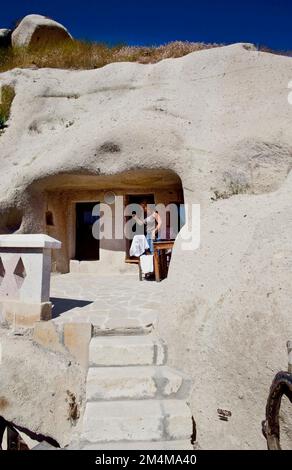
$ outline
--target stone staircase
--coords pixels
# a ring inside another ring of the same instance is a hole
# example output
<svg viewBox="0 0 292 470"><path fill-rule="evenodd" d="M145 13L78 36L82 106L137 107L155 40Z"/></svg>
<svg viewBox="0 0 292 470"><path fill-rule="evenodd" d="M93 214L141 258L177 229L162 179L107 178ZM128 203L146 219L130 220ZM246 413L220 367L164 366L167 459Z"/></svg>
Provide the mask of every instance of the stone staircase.
<svg viewBox="0 0 292 470"><path fill-rule="evenodd" d="M82 432L78 447L85 450L94 449L192 449L191 441L192 429L192 417L187 401L191 385L190 380L183 374L166 366L167 354L167 346L155 333L154 329L146 328L142 334L140 329L136 331L125 328L125 335L119 329L117 333L99 333L95 330L89 346L89 365L86 388L86 403L84 415Z"/></svg>

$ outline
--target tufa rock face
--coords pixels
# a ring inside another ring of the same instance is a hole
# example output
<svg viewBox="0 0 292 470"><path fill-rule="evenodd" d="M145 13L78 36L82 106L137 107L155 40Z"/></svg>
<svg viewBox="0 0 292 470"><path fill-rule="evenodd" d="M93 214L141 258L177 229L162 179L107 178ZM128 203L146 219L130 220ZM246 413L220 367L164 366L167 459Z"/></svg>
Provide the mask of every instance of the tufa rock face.
<svg viewBox="0 0 292 470"><path fill-rule="evenodd" d="M243 44L191 53L183 58L162 61L156 64L115 63L97 70L72 71L51 69L23 70L16 69L0 75L2 84L14 86L16 94L7 128L0 138L0 231L7 234L14 226L24 233L43 232L47 191L77 185L77 175L82 184L86 176L116 176L134 169L170 169L181 178L186 203L201 203L201 247L194 251L185 251L179 239L175 244L168 280L162 282L164 306L159 316L159 331L168 344L170 366L183 369L193 379L194 387L191 398L191 407L197 424L199 445L205 449L261 449L267 447L261 429L269 387L276 371L287 368L286 341L292 338L292 306L291 287L292 251L292 172L292 107L288 101L292 59L247 49ZM218 419L217 408L232 411L232 417L226 422ZM291 448L291 439L284 427L281 437L284 448ZM289 411L283 415L284 426L289 422Z"/></svg>
<svg viewBox="0 0 292 470"><path fill-rule="evenodd" d="M23 18L12 34L12 46L14 47L29 46L34 47L52 45L72 38L72 37L65 27L53 20L40 15L32 14Z"/></svg>
<svg viewBox="0 0 292 470"><path fill-rule="evenodd" d="M12 31L9 29L0 29L0 47L9 47L11 44L11 35Z"/></svg>

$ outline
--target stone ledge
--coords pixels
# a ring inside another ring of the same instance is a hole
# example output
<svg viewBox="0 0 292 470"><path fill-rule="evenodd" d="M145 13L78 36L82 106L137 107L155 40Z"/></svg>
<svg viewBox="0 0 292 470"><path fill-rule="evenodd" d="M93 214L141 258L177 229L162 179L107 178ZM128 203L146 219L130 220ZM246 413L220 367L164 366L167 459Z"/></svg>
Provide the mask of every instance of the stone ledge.
<svg viewBox="0 0 292 470"><path fill-rule="evenodd" d="M61 242L47 235L43 234L11 234L9 235L0 235L0 248L36 248L57 249L61 249Z"/></svg>
<svg viewBox="0 0 292 470"><path fill-rule="evenodd" d="M69 352L80 365L87 370L88 366L89 345L92 335L92 325L89 323L74 322L66 323L59 328L54 322L38 321L35 325L33 333L33 341L43 347L51 351L65 354Z"/></svg>
<svg viewBox="0 0 292 470"><path fill-rule="evenodd" d="M91 323L70 323L64 323L63 338L64 344L67 349L82 367L87 368L89 360L89 345L92 335L92 327Z"/></svg>
<svg viewBox="0 0 292 470"><path fill-rule="evenodd" d="M39 345L45 348L54 352L67 352L63 345L61 336L59 332L53 322L40 321L35 324L33 335L33 341Z"/></svg>
<svg viewBox="0 0 292 470"><path fill-rule="evenodd" d="M7 323L11 326L30 328L33 328L37 322L41 320L46 321L51 319L52 306L51 302L35 303L30 303L21 301L9 300L1 301L0 300L1 322Z"/></svg>

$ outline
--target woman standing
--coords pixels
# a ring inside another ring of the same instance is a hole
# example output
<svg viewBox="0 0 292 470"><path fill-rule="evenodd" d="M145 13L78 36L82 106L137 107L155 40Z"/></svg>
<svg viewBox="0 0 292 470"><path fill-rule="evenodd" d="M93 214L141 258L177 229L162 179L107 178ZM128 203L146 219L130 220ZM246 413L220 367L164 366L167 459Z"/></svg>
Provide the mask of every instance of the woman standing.
<svg viewBox="0 0 292 470"><path fill-rule="evenodd" d="M148 202L144 201L140 204L146 216L142 221L136 214L133 214L133 217L139 225L145 225L146 229L146 237L149 247L150 253L153 254L154 250L153 245L153 241L159 238L158 234L162 224L161 218L156 210L153 211L151 207L153 205L146 204Z"/></svg>

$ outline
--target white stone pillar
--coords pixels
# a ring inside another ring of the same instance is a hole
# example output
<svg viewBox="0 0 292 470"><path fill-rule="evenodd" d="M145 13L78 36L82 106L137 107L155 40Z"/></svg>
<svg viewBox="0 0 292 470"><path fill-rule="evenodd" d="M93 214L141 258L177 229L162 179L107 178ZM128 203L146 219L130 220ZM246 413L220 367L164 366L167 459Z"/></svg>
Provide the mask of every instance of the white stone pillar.
<svg viewBox="0 0 292 470"><path fill-rule="evenodd" d="M51 249L61 249L61 242L43 234L14 234L10 235L0 235L0 320L11 325L26 327L33 327L36 321L50 319L52 307L50 299Z"/></svg>

